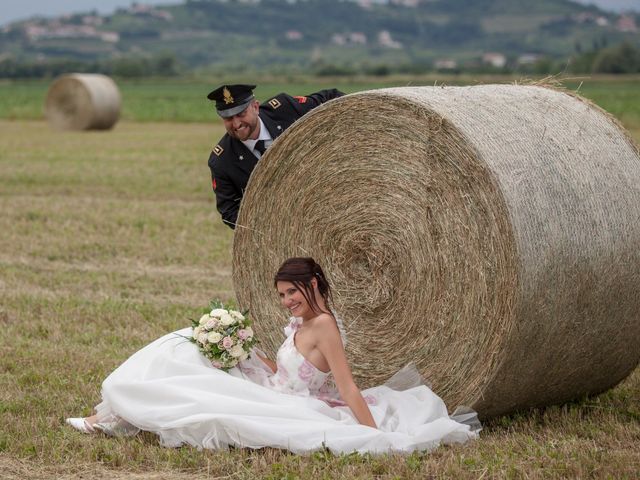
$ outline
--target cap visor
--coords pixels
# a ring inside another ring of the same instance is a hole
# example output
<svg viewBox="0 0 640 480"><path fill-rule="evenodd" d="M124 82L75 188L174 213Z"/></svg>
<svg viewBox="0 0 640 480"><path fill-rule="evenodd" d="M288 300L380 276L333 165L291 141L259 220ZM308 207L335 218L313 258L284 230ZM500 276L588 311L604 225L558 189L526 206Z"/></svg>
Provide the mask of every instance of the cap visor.
<svg viewBox="0 0 640 480"><path fill-rule="evenodd" d="M236 115L240 113L245 110L252 101L254 97L248 99L242 104L229 109L221 110L217 110L217 112L221 117L226 118Z"/></svg>

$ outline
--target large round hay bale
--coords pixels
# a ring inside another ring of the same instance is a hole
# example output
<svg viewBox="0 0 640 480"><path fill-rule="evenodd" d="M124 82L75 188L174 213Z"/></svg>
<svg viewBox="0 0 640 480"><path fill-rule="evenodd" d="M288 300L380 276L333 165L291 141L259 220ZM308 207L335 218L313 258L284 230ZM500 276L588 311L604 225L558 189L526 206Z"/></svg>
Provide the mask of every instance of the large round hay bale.
<svg viewBox="0 0 640 480"><path fill-rule="evenodd" d="M45 103L45 115L51 126L58 129L71 130L111 129L119 118L121 103L121 96L117 86L111 78L100 74L78 74L74 73L58 77L49 88Z"/></svg>
<svg viewBox="0 0 640 480"><path fill-rule="evenodd" d="M467 404L487 417L527 407L551 404L602 391L618 383L637 366L640 354L640 156L636 145L610 116L590 103L563 92L537 86L491 85L468 87L412 87L363 92L329 102L304 117L277 140L255 169L245 194L234 239L234 284L240 306L251 309L265 349L273 351L282 339L283 312L272 286L273 273L286 257L311 255L320 261L335 289L335 308L344 321L348 337L347 353L361 387L380 383L411 360L449 405Z"/></svg>

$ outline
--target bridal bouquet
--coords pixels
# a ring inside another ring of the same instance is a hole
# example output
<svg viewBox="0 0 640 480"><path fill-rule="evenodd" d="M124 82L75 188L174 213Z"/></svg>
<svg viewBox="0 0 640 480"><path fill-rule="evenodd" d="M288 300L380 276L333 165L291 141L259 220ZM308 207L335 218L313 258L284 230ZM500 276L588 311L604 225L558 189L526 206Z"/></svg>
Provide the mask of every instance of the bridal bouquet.
<svg viewBox="0 0 640 480"><path fill-rule="evenodd" d="M240 312L229 308L219 301L212 301L211 306L211 311L205 314L198 320L192 320L193 332L190 341L196 344L204 356L211 360L213 366L225 371L237 365L239 361L247 359L251 348L256 342L250 320Z"/></svg>

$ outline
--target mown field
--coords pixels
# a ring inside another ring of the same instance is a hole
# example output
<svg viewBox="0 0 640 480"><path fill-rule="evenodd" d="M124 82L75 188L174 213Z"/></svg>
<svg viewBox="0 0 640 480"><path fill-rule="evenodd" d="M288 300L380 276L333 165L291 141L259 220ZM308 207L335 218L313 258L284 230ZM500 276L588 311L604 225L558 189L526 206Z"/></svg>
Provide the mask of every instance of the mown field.
<svg viewBox="0 0 640 480"><path fill-rule="evenodd" d="M83 435L63 425L66 416L88 415L100 399L100 381L134 351L160 335L188 324L188 318L211 298L232 299L231 264L232 231L222 225L215 210L206 158L223 131L205 97L214 82L154 82L120 83L124 98L123 120L110 132L56 132L41 119L47 83L0 83L0 357L0 478L227 478L231 479L436 478L638 478L640 474L640 369L608 393L567 404L515 414L486 422L480 441L464 446L441 448L428 454L374 456L362 455L335 456L322 452L302 457L276 450L220 452L161 448L151 433L127 439ZM580 91L619 118L640 142L640 83L635 79L584 79ZM368 80L352 83L310 80L290 84L266 83L257 93L263 99L280 90L302 94L335 84L347 92L384 85ZM396 79L395 85L418 84L416 80ZM575 89L582 80L567 85Z"/></svg>
<svg viewBox="0 0 640 480"><path fill-rule="evenodd" d="M206 122L217 121L212 105L205 96L223 80L217 79L194 79L190 80L173 80L117 81L123 97L122 119L139 122ZM283 91L296 95L304 95L324 88L337 87L346 93L393 86L445 85L470 85L490 83L510 83L531 81L527 78L484 76L438 76L416 77L393 76L393 77L319 79L315 78L292 78L286 81L280 79L244 80L248 83L259 84L255 94L261 101ZM566 88L586 96L617 117L629 128L640 128L640 76L600 77L585 77L561 78L561 84ZM0 118L15 120L35 120L43 118L43 107L50 81L18 81L0 80Z"/></svg>

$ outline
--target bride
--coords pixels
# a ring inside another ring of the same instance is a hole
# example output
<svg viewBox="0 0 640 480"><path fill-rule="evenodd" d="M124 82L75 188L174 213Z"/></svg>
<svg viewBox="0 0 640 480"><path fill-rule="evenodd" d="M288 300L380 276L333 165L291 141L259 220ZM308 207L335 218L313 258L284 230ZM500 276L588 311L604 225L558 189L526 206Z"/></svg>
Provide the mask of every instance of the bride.
<svg viewBox="0 0 640 480"><path fill-rule="evenodd" d="M273 447L301 453L327 448L335 453L430 450L442 443L462 443L477 437L480 426L474 411L450 417L443 401L419 380L407 385L407 377L420 378L414 366L406 367L385 384L361 392L355 384L345 355L341 326L330 308L331 289L321 268L312 258L289 258L276 273L274 283L282 304L293 315L285 331L286 338L273 362L258 350L227 373L212 366L193 343L183 340L191 335L191 327L164 336L138 351L106 378L102 385L102 400L93 416L84 418L67 418L67 423L85 433L103 432L112 435L135 435L140 429L156 433L164 446L179 446L186 443L201 448L223 449L230 446L254 448Z"/></svg>

